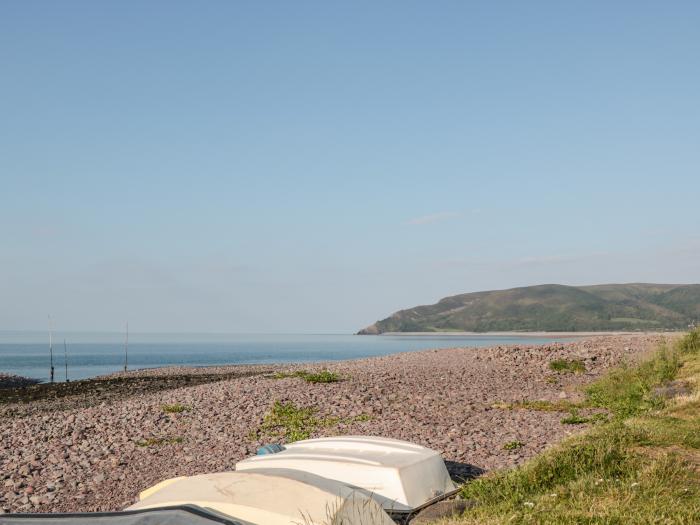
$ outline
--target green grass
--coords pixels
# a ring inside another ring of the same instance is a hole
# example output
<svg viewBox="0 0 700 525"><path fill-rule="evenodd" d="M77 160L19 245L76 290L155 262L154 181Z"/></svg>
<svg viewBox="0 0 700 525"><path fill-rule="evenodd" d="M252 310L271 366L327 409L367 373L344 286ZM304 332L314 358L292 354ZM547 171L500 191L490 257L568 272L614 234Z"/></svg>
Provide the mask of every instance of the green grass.
<svg viewBox="0 0 700 525"><path fill-rule="evenodd" d="M349 424L355 422L362 422L370 420L371 416L363 414L348 418L342 418L333 416L325 417L318 417L316 407L299 407L292 402L285 402L275 401L272 407L264 417L262 424L258 430L250 433L249 438L256 439L261 437L274 438L282 438L288 443L301 440L308 439L313 433L322 428L335 426L339 424Z"/></svg>
<svg viewBox="0 0 700 525"><path fill-rule="evenodd" d="M168 413L180 413L191 410L189 406L178 403L173 404L164 404L161 408L163 412Z"/></svg>
<svg viewBox="0 0 700 525"><path fill-rule="evenodd" d="M544 400L522 400L511 403L497 403L491 406L494 408L508 410L529 410L551 412L567 412L582 406L583 405L564 400L560 400L555 402Z"/></svg>
<svg viewBox="0 0 700 525"><path fill-rule="evenodd" d="M557 359L549 363L549 368L556 372L571 373L575 373L577 374L586 372L586 368L584 362L580 360Z"/></svg>
<svg viewBox="0 0 700 525"><path fill-rule="evenodd" d="M265 433L275 433L284 436L288 442L296 441L306 439L321 425L321 421L316 415L316 410L312 408L303 408L297 407L293 402L283 403L276 400L269 414L265 415L261 429Z"/></svg>
<svg viewBox="0 0 700 525"><path fill-rule="evenodd" d="M478 504L463 516L443 523L452 525L503 524L690 524L699 522L700 510L700 395L696 393L670 400L653 398L653 387L674 379L681 379L696 386L700 385L700 335L695 331L672 346L663 346L650 358L636 366L624 366L610 372L588 387L586 403L606 410L612 418L602 422L604 415L593 415L586 419L600 419L601 423L547 451L518 468L485 476L463 486L463 496Z"/></svg>
<svg viewBox="0 0 700 525"><path fill-rule="evenodd" d="M136 442L137 446L141 447L160 446L165 445L182 443L185 440L179 436L174 437L168 437L148 438L142 439Z"/></svg>
<svg viewBox="0 0 700 525"><path fill-rule="evenodd" d="M301 378L310 383L331 383L338 382L342 379L337 373L326 370L323 370L319 372L310 372L303 370L292 372L278 372L272 376L275 379L279 379L291 377L296 377Z"/></svg>
<svg viewBox="0 0 700 525"><path fill-rule="evenodd" d="M562 424L573 425L584 424L590 422L591 418L586 417L579 415L578 410L572 410L571 413L560 421Z"/></svg>
<svg viewBox="0 0 700 525"><path fill-rule="evenodd" d="M612 371L589 386L586 390L589 405L609 409L616 418L625 418L654 409L660 409L663 405L663 399L653 395L653 388L673 379L681 366L680 357L682 352L679 346L671 349L663 345L652 358L636 366L624 365Z"/></svg>
<svg viewBox="0 0 700 525"><path fill-rule="evenodd" d="M522 448L525 444L519 441L512 441L507 443L503 444L503 449L506 450L516 450Z"/></svg>

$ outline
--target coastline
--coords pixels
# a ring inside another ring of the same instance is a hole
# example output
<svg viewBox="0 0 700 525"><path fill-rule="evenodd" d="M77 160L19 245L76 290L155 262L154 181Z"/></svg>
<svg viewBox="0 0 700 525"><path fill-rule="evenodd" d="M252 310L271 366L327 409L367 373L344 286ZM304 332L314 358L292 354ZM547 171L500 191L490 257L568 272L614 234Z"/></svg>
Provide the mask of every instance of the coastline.
<svg viewBox="0 0 700 525"><path fill-rule="evenodd" d="M635 359L663 340L663 336L634 334L578 339L574 342L415 351L355 360L293 365L259 366L242 365L189 369L180 367L139 370L81 382L86 388L64 397L0 402L0 418L11 423L0 428L0 471L5 492L0 491L0 509L10 512L41 512L115 510L128 506L142 490L166 478L232 469L236 462L251 455L263 444L286 441L284 435L267 434L260 430L275 401L310 410L321 423L310 432L310 436L353 434L386 436L418 443L442 452L452 475L459 479L517 465L587 425L562 425L563 413L502 409L503 404L524 400L576 400L581 387L621 361ZM340 376L341 382L314 384L288 373L301 370L328 370ZM552 359L577 359L585 364L585 374L553 373L548 366ZM523 444L516 450L506 449L504 445L516 441ZM183 407L178 413L165 410L169 406Z"/></svg>
<svg viewBox="0 0 700 525"><path fill-rule="evenodd" d="M552 338L563 337L570 338L575 337L587 338L601 336L617 336L640 335L659 335L681 333L681 331L676 332L672 331L662 332L653 331L647 332L612 331L604 332L568 332L564 331L560 332L523 332L517 331L483 332L450 331L444 332L386 332L379 334L374 334L380 336L432 336L434 337L453 336L515 337Z"/></svg>
<svg viewBox="0 0 700 525"><path fill-rule="evenodd" d="M277 364L352 359L447 346L491 346L501 344L535 344L576 339L567 335L528 333L522 332L504 335L444 333L374 337L358 337L352 334L339 334L255 335L233 336L228 340L211 343L205 339L198 342L181 342L175 337L156 343L143 342L137 338L130 346L129 369L177 366L202 367L232 364ZM69 346L70 380L81 380L116 373L123 369L123 344L91 342ZM35 343L27 344L0 344L0 371L49 382L48 349L45 344ZM65 355L57 360L56 381L62 381L66 378L63 364ZM0 375L0 389L4 383ZM14 366L13 359L20 366Z"/></svg>

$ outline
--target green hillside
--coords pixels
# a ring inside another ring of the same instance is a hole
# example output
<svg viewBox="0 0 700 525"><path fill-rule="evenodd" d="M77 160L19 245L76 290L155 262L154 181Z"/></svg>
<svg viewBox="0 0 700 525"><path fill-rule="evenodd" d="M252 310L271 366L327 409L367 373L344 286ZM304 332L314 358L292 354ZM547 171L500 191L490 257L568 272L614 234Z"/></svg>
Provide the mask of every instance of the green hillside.
<svg viewBox="0 0 700 525"><path fill-rule="evenodd" d="M685 329L690 324L700 319L700 285L679 285L635 283L586 286L579 287L551 284L501 290L462 294L441 299L438 303L402 310L360 331L359 334L375 334L395 332L472 331L477 332L500 331L595 331Z"/></svg>

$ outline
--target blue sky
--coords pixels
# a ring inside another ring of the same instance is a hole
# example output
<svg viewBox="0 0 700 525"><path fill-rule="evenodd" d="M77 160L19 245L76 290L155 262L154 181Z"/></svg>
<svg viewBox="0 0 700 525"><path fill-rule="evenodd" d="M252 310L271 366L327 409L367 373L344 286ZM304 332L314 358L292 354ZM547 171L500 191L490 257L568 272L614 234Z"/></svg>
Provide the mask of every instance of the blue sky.
<svg viewBox="0 0 700 525"><path fill-rule="evenodd" d="M0 330L43 328L48 312L64 330L119 330L127 318L134 331L288 332L353 331L402 307L431 302L454 293L541 283L588 284L604 282L700 282L700 236L697 206L700 183L700 5L696 2L128 2L3 1L0 15Z"/></svg>

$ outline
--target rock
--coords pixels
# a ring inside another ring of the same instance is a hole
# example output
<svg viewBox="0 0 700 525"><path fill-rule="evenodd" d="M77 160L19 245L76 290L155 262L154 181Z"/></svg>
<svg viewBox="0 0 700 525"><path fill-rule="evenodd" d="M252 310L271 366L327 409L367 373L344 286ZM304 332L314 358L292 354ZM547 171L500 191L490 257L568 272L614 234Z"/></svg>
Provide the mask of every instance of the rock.
<svg viewBox="0 0 700 525"><path fill-rule="evenodd" d="M474 506L474 502L467 500L448 500L441 501L427 507L421 511L413 518L409 520L409 525L427 525L443 519L459 517L467 510Z"/></svg>
<svg viewBox="0 0 700 525"><path fill-rule="evenodd" d="M692 387L688 383L677 380L668 383L664 386L656 387L653 391L653 395L667 399L668 399L683 395L689 395L692 391Z"/></svg>

